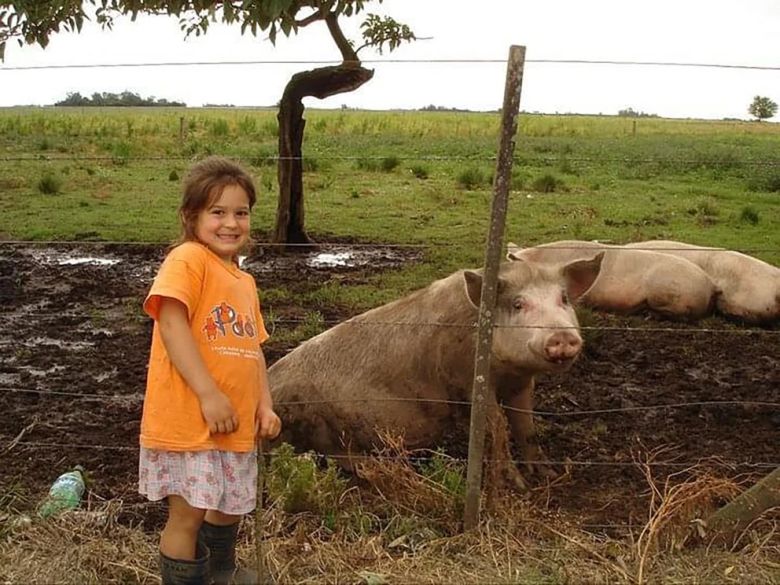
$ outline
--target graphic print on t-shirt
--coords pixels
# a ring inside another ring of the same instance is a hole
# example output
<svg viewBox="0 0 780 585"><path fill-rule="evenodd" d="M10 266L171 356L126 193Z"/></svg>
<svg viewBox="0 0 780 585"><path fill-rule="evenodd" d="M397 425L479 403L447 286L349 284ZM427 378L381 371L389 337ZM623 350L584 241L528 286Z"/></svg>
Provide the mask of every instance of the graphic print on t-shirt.
<svg viewBox="0 0 780 585"><path fill-rule="evenodd" d="M205 333L207 340L212 341L216 340L220 337L224 337L231 335L238 337L245 337L254 338L256 335L256 327L251 314L242 315L234 308L223 300L213 308L205 319L204 325L202 329Z"/></svg>

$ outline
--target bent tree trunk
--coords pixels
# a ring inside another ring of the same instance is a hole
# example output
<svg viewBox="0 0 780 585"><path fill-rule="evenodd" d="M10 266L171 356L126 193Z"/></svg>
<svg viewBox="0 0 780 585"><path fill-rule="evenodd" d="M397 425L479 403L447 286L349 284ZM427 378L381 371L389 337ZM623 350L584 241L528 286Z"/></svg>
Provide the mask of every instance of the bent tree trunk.
<svg viewBox="0 0 780 585"><path fill-rule="evenodd" d="M311 96L321 99L340 93L353 91L371 79L374 72L354 63L345 63L341 65L319 68L295 74L288 83L281 99L278 116L279 128L279 152L278 171L279 193L276 222L273 239L274 243L293 244L313 244L305 230L304 219L304 199L302 175L302 150L305 122L303 117L304 109L302 101L304 97Z"/></svg>

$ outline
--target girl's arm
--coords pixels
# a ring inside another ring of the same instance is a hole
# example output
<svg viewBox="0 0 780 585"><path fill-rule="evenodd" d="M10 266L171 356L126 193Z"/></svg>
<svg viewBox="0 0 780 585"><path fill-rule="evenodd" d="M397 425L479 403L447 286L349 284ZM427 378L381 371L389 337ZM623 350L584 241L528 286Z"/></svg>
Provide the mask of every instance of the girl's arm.
<svg viewBox="0 0 780 585"><path fill-rule="evenodd" d="M259 439L267 438L272 439L276 437L281 430L281 422L278 416L273 409L273 404L268 382L266 362L261 348L259 358L260 362L259 366L260 372L260 395L255 419L256 433Z"/></svg>
<svg viewBox="0 0 780 585"><path fill-rule="evenodd" d="M191 333L186 306L178 300L168 297L163 297L160 304L158 322L163 343L171 361L183 378L199 399L202 413L211 433L230 433L238 429L238 418L227 396L218 388L201 357L195 341Z"/></svg>

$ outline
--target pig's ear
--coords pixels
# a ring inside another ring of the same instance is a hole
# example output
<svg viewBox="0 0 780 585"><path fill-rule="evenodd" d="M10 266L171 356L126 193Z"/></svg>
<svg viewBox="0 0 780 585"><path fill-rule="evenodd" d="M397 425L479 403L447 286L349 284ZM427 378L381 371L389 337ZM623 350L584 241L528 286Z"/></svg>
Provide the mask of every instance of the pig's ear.
<svg viewBox="0 0 780 585"><path fill-rule="evenodd" d="M475 307L479 307L481 300L482 275L473 271L465 270L464 275L465 283L467 295L469 300Z"/></svg>
<svg viewBox="0 0 780 585"><path fill-rule="evenodd" d="M594 258L587 260L580 260L572 262L564 266L563 273L566 280L567 293L571 301L575 301L589 290L595 281L599 274L604 256L604 252L600 252Z"/></svg>
<svg viewBox="0 0 780 585"><path fill-rule="evenodd" d="M519 254L524 249L510 241L507 245L507 252L506 259L512 261L521 260Z"/></svg>
<svg viewBox="0 0 780 585"><path fill-rule="evenodd" d="M479 307L481 302L481 291L483 282L483 278L481 274L473 271L465 270L464 275L467 295L470 301L475 307ZM496 282L496 294L500 295L507 286L507 281L499 277Z"/></svg>

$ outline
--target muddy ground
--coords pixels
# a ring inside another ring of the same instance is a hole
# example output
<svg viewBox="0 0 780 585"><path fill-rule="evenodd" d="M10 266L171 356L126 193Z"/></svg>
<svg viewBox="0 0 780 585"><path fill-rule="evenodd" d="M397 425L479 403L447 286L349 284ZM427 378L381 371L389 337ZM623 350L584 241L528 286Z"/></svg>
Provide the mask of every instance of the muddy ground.
<svg viewBox="0 0 780 585"><path fill-rule="evenodd" d="M776 406L735 404L638 409L689 402L742 401L780 403L780 332L777 328L749 333L745 327L714 318L693 326L644 318L594 315L592 325L614 328L635 327L632 331L607 330L586 331L587 352L569 373L539 378L536 409L560 414L541 419L542 443L551 461L571 460L570 474L554 486L531 494L541 505L579 519L585 526L645 524L647 483L632 461L632 453L666 448L654 473L660 478L701 461L721 476L759 478L780 462L780 411ZM30 508L60 473L80 463L91 477L91 498L121 499L130 511L137 504L139 514L127 514L128 523L143 517L143 502L135 493L138 432L151 327L140 311L140 303L163 256L163 246L93 244L23 245L0 243L0 310L4 325L0 331L0 394L3 406L0 428L1 493L25 496L16 505ZM259 248L245 263L262 288L265 282L303 292L333 278L349 284L366 281L373 273L419 260L420 251L392 248L352 246L346 241L342 248L324 250L329 253L353 252L354 266L340 264L338 256L317 264L312 253L283 254ZM338 306L302 307L276 302L272 310L279 319L299 319L309 310L318 309L329 323L352 316ZM291 349L271 339L265 350L270 363ZM466 454L466 436L450 438L450 450L457 455ZM620 409L619 412L561 415L565 412Z"/></svg>

